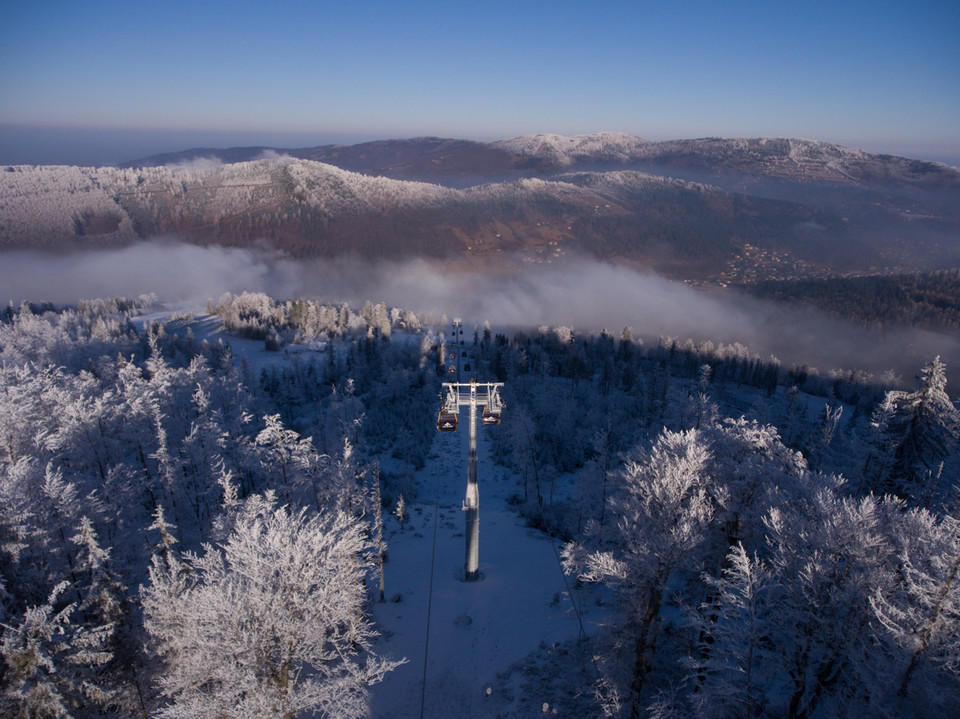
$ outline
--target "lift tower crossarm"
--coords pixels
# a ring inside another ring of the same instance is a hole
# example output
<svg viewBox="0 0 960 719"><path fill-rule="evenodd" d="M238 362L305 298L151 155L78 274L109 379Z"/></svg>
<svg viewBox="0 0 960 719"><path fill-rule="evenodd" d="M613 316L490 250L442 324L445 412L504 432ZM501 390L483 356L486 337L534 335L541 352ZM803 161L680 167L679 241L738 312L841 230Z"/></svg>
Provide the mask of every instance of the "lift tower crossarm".
<svg viewBox="0 0 960 719"><path fill-rule="evenodd" d="M503 405L499 391L505 384L501 382L479 382L474 379L469 382L446 382L442 383L444 402L444 410L453 413L459 413L459 406L470 406L473 401L478 405L495 407L498 411Z"/></svg>

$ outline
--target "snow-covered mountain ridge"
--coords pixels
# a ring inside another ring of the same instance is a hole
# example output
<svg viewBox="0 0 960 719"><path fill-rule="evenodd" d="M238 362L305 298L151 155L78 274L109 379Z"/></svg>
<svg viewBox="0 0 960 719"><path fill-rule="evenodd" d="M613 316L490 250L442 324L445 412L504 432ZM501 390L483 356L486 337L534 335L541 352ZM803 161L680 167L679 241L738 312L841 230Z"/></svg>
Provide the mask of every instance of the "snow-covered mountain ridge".
<svg viewBox="0 0 960 719"><path fill-rule="evenodd" d="M647 166L677 170L693 168L715 172L738 172L760 177L773 176L802 181L824 181L854 183L881 180L890 183L957 186L960 182L960 168L898 156L873 154L851 147L815 140L792 138L709 138L650 141L622 132L602 132L569 137L555 134L533 134L486 143L473 141L428 137L370 142L349 146L332 145L309 148L275 150L302 159L311 159L374 175L386 175L400 179L426 179L443 184L454 182L461 184L507 174L535 174L566 169L574 165L627 166ZM262 147L219 149L201 148L143 158L124 165L134 167L184 162L206 157L226 162L256 159L271 151Z"/></svg>
<svg viewBox="0 0 960 719"><path fill-rule="evenodd" d="M800 139L707 139L651 142L622 133L600 133L582 136L534 135L491 143L425 138L276 152L254 147L256 157L230 163L219 162L218 150L190 151L164 157L168 164L101 168L9 166L0 175L0 249L42 248L54 251L121 245L159 235L173 235L192 243L242 246L264 241L296 257L326 257L350 253L364 257L440 257L499 265L509 256L537 262L552 261L569 252L586 253L610 261L645 265L676 278L726 282L732 266L745 261L747 248L759 248L765 260L761 278L806 277L845 271L935 269L960 265L960 170L945 165L871 154L853 148ZM245 156L241 148L220 153L233 158Z"/></svg>
<svg viewBox="0 0 960 719"><path fill-rule="evenodd" d="M792 138L704 138L652 142L625 133L611 132L568 137L546 134L529 135L495 142L493 146L516 155L563 167L579 164L637 164L693 166L734 169L758 175L787 178L803 181L826 181L844 183L857 183L879 177L898 182L922 182L923 176L932 173L942 181L955 184L960 180L960 169L943 164L887 155L872 154L856 148L815 140Z"/></svg>
<svg viewBox="0 0 960 719"><path fill-rule="evenodd" d="M497 141L490 144L508 152L552 160L564 166L579 161L593 161L601 159L627 161L651 158L663 153L683 149L694 150L707 155L728 154L740 154L746 157L773 156L784 156L796 162L813 161L862 161L871 155L856 148L807 139L759 138L709 138L676 140L653 142L622 132L603 132L574 136L565 136L554 134L533 134Z"/></svg>
<svg viewBox="0 0 960 719"><path fill-rule="evenodd" d="M604 132L570 137L553 134L540 134L523 136L494 142L493 146L511 153L551 160L559 165L569 165L578 160L594 160L600 158L625 162L641 156L652 144L640 138L622 132Z"/></svg>

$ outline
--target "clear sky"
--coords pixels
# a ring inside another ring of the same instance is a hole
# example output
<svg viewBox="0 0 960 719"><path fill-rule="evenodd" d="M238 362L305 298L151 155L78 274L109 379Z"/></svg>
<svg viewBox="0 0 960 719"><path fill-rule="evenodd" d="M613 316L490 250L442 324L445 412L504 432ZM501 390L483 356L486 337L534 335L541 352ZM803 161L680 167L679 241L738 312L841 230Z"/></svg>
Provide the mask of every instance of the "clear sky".
<svg viewBox="0 0 960 719"><path fill-rule="evenodd" d="M10 2L0 4L0 162L79 162L69 153L95 155L104 163L199 145L269 144L291 147L369 139L429 135L492 140L537 132L573 134L615 129L651 139L721 136L805 137L960 164L960 2L956 0L834 0L746 1L637 0L539 1L378 0L291 2L195 0L38 0Z"/></svg>

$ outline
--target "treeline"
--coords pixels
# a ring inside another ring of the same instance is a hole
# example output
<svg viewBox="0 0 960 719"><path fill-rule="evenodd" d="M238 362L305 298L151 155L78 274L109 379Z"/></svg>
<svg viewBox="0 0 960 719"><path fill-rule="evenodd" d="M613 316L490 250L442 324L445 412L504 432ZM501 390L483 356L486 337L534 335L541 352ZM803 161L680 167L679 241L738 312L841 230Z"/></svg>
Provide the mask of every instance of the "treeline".
<svg viewBox="0 0 960 719"><path fill-rule="evenodd" d="M347 303L336 305L302 298L291 301L278 301L262 293L243 292L239 296L227 292L216 302L208 302L207 311L220 319L225 329L242 337L257 339L271 339L271 349L278 349L283 342L308 343L329 340L362 330L368 335L389 338L394 328L418 332L424 321L436 323L436 318L422 318L413 312L396 308L389 308L383 303L365 302L359 312L352 310Z"/></svg>
<svg viewBox="0 0 960 719"><path fill-rule="evenodd" d="M728 345L663 338L654 346L646 347L626 327L618 339L609 333L580 338L569 327L543 328L533 333L518 333L511 339L484 330L473 349L492 378L506 382L504 394L510 407L511 422L493 436L501 457L507 457L527 481L524 498L536 497L535 514L559 523L559 532L571 536L571 526L560 517L581 516L582 510L543 513L543 495L557 477L565 484L582 472L595 472L594 460L600 455L608 468L612 457L653 439L664 427L677 431L708 425L719 418L745 416L779 428L780 440L818 465L859 480L866 460L864 437L871 432L868 419L894 390L885 380L860 370L838 370L823 374L808 366L784 368L775 358L762 359L738 344Z"/></svg>
<svg viewBox="0 0 960 719"><path fill-rule="evenodd" d="M357 591L372 564L372 465L363 448L364 401L346 372L373 377L366 353L349 353L334 394L318 398L312 415L325 418L324 452L312 439L287 427L270 396L245 383L228 344L198 341L183 322L136 324L119 301L36 314L26 305L0 325L0 667L1 716L116 717L245 715L280 717L336 705L346 716L366 715L366 686L395 665L368 652L374 630L364 610L367 594Z"/></svg>
<svg viewBox="0 0 960 719"><path fill-rule="evenodd" d="M0 361L11 366L30 364L41 366L60 366L94 371L102 363L115 361L118 354L125 355L132 353L142 356L145 348L144 338L137 332L131 318L155 304L153 297L143 297L137 300L116 299L81 302L76 308L64 310L48 303L23 303L18 310L9 305L0 315Z"/></svg>
<svg viewBox="0 0 960 719"><path fill-rule="evenodd" d="M870 327L893 325L913 326L937 330L960 330L960 270L952 269L925 273L810 280L769 281L743 287L742 290L763 298L791 302L803 302L835 315L848 318Z"/></svg>

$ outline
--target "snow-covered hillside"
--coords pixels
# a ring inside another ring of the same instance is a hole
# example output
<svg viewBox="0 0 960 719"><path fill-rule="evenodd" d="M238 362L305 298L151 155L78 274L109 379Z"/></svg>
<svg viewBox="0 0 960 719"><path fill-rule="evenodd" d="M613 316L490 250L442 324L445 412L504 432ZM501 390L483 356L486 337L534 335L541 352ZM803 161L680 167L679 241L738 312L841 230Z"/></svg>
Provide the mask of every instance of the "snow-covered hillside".
<svg viewBox="0 0 960 719"><path fill-rule="evenodd" d="M625 163L643 157L652 144L640 138L621 132L603 132L570 137L553 134L541 134L529 135L493 142L493 146L511 153L527 157L533 157L562 166L573 164L578 161L587 162L600 160Z"/></svg>
<svg viewBox="0 0 960 719"><path fill-rule="evenodd" d="M845 184L879 180L925 184L932 176L955 187L960 181L960 169L937 163L916 161L901 157L875 155L856 148L820 141L796 138L714 138L686 139L652 142L624 133L610 132L569 137L550 134L530 135L494 142L492 146L526 159L534 159L549 166L562 168L577 164L636 165L657 167L666 171L670 168L702 168L715 172L762 177L780 177L805 182L836 182Z"/></svg>
<svg viewBox="0 0 960 719"><path fill-rule="evenodd" d="M626 163L653 159L679 151L692 154L737 157L741 163L745 160L773 156L789 158L797 163L831 161L837 164L849 162L861 162L872 156L859 149L814 140L773 138L712 138L651 142L622 132L605 132L570 137L553 134L534 134L493 142L493 146L519 155L536 158L563 166L580 162L585 163L601 161Z"/></svg>
<svg viewBox="0 0 960 719"><path fill-rule="evenodd" d="M0 249L41 249L64 252L124 245L159 236L175 236L191 244L242 247L268 245L295 258L358 256L366 259L443 258L499 269L576 253L648 267L677 279L728 285L731 277L755 277L744 269L763 251L759 279L811 278L829 273L927 270L955 266L960 256L955 239L960 229L960 170L932 163L875 155L827 143L792 139L708 139L649 142L621 132L578 136L532 135L492 144L420 139L298 151L344 165L267 152L260 159L226 164L202 155L180 164L134 168L8 167L0 173Z"/></svg>
<svg viewBox="0 0 960 719"><path fill-rule="evenodd" d="M280 215L302 209L331 217L390 209L421 208L456 198L456 191L425 183L403 182L349 172L321 163L284 157L226 165L198 162L187 165L130 169L53 166L15 166L0 174L0 246L55 246L67 239L78 239L81 245L135 239L138 231L141 236L157 232L171 232L183 226L194 228L214 225L229 218L260 213Z"/></svg>
<svg viewBox="0 0 960 719"><path fill-rule="evenodd" d="M619 338L544 326L507 337L485 326L452 347L439 326L410 312L367 301L359 312L307 300L281 301L245 293L209 306L221 318L131 314L150 309L148 299L90 301L67 310L26 306L0 314L0 567L2 690L10 709L24 715L90 717L251 716L479 717L697 715L717 719L752 705L751 715L828 717L883 715L940 719L960 700L957 490L960 419L939 357L922 367L915 389L888 389L864 371L819 372L751 355L744 346L663 339L645 346L625 327ZM439 383L470 365L483 377L504 380L502 424L479 428L480 582L463 582L466 432L440 434L435 428ZM381 523L387 552L379 565Z"/></svg>

